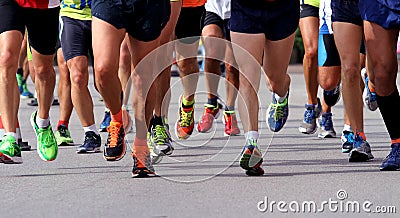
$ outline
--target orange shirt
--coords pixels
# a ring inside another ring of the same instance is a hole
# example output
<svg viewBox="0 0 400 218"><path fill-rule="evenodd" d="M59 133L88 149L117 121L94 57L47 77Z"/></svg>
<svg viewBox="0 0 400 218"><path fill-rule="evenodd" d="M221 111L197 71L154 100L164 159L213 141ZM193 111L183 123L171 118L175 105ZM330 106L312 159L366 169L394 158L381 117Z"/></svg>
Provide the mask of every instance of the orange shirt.
<svg viewBox="0 0 400 218"><path fill-rule="evenodd" d="M183 0L183 7L194 7L203 6L206 2L208 0Z"/></svg>

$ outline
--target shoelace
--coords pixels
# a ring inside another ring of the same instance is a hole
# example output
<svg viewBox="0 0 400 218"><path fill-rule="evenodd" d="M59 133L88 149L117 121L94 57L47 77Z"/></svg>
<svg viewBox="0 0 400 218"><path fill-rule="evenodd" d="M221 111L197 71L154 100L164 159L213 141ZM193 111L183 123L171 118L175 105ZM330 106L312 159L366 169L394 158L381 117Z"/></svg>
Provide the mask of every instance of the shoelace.
<svg viewBox="0 0 400 218"><path fill-rule="evenodd" d="M314 109L308 108L307 109L304 114L304 121L307 123L311 123L311 122L315 115L315 113Z"/></svg>
<svg viewBox="0 0 400 218"><path fill-rule="evenodd" d="M185 112L183 108L182 108L180 112L181 112L180 117L180 123L182 127L187 127L191 125L192 121L193 110L192 108L189 112Z"/></svg>
<svg viewBox="0 0 400 218"><path fill-rule="evenodd" d="M284 113L283 111L283 107L278 104L272 104L271 107L272 110L271 111L274 115L273 117L275 121L277 121L281 118L282 118Z"/></svg>
<svg viewBox="0 0 400 218"><path fill-rule="evenodd" d="M108 128L109 135L108 139L109 143L109 147L114 148L112 147L116 147L118 142L119 132L120 128L114 125L110 126Z"/></svg>
<svg viewBox="0 0 400 218"><path fill-rule="evenodd" d="M164 144L165 142L165 140L168 136L166 132L165 127L161 125L156 125L154 129L155 135L154 133L155 137L155 143L160 144Z"/></svg>
<svg viewBox="0 0 400 218"><path fill-rule="evenodd" d="M322 115L321 126L322 126L326 129L324 130L328 130L332 129L333 125L332 120L332 116L331 114L327 114L323 116Z"/></svg>

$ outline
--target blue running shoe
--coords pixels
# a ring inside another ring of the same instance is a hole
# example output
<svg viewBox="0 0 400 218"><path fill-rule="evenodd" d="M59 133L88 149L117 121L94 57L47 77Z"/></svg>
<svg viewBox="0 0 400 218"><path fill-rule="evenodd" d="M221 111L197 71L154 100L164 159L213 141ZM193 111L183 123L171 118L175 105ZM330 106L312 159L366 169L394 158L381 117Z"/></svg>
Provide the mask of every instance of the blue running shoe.
<svg viewBox="0 0 400 218"><path fill-rule="evenodd" d="M384 159L380 168L381 171L391 171L400 170L400 143L395 143L391 145L391 151L388 156Z"/></svg>
<svg viewBox="0 0 400 218"><path fill-rule="evenodd" d="M304 117L303 121L300 125L299 127L299 131L304 134L311 134L315 133L317 129L317 125L316 121L319 116L320 116L322 109L322 107L319 98L318 99L318 104L316 105L310 104L306 104L305 107L306 109L304 113Z"/></svg>
<svg viewBox="0 0 400 218"><path fill-rule="evenodd" d="M282 103L280 103L274 98L275 93L273 93L272 97L272 101L267 110L267 124L269 127L271 131L276 132L280 131L282 129L286 122L287 118L289 114L288 99L288 94L285 99Z"/></svg>
<svg viewBox="0 0 400 218"><path fill-rule="evenodd" d="M84 142L83 144L77 147L76 152L79 153L93 153L100 152L101 142L101 136L92 131L90 131L85 133L85 137Z"/></svg>
<svg viewBox="0 0 400 218"><path fill-rule="evenodd" d="M111 116L110 111L105 111L103 120L100 126L100 127L99 131L102 132L107 132L107 128L110 124L111 120Z"/></svg>
<svg viewBox="0 0 400 218"><path fill-rule="evenodd" d="M327 105L331 107L332 107L339 101L340 97L340 83L332 90L328 91L324 90L323 93L324 100Z"/></svg>
<svg viewBox="0 0 400 218"><path fill-rule="evenodd" d="M263 161L261 150L258 146L256 141L252 139L249 140L247 140L247 143L242 152L240 160L240 167L246 170L246 174L249 176L260 176L264 174L264 170L260 167Z"/></svg>
<svg viewBox="0 0 400 218"><path fill-rule="evenodd" d="M362 137L357 134L355 137L353 145L353 149L350 151L349 156L349 162L364 162L374 158L372 154L370 146L368 142L364 140L363 139Z"/></svg>
<svg viewBox="0 0 400 218"><path fill-rule="evenodd" d="M361 75L365 85L363 93L363 100L364 104L369 110L374 111L378 108L378 106L376 92L371 92L371 91L368 85L369 78L368 77L367 72L365 68L364 67L361 71Z"/></svg>
<svg viewBox="0 0 400 218"><path fill-rule="evenodd" d="M332 113L330 112L326 112L321 115L320 128L318 136L320 138L334 138L336 137L336 133L333 126L332 115Z"/></svg>
<svg viewBox="0 0 400 218"><path fill-rule="evenodd" d="M348 153L353 149L354 137L354 133L349 131L343 130L345 131L342 131L341 141L342 143L342 153Z"/></svg>

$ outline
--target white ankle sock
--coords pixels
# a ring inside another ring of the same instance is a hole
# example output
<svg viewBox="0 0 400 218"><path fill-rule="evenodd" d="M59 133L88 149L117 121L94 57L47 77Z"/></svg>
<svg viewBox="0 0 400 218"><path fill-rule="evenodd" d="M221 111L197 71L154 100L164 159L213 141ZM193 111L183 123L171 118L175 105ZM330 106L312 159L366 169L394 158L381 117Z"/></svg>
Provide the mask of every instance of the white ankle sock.
<svg viewBox="0 0 400 218"><path fill-rule="evenodd" d="M258 140L259 136L259 135L258 131L249 131L245 133L245 135L246 141L250 139L252 139L256 141Z"/></svg>
<svg viewBox="0 0 400 218"><path fill-rule="evenodd" d="M279 96L278 94L274 93L274 97L279 103L283 103L287 97L287 92L284 96L284 97Z"/></svg>
<svg viewBox="0 0 400 218"><path fill-rule="evenodd" d="M344 124L343 131L346 131L353 132L352 127L350 125L346 124Z"/></svg>
<svg viewBox="0 0 400 218"><path fill-rule="evenodd" d="M15 132L7 132L3 134L6 136L10 136L14 137L15 140L17 140L17 136Z"/></svg>
<svg viewBox="0 0 400 218"><path fill-rule="evenodd" d="M92 124L92 125L85 127L83 127L85 133L91 131L97 134L98 135L99 134L95 124Z"/></svg>
<svg viewBox="0 0 400 218"><path fill-rule="evenodd" d="M49 117L45 119L40 118L37 114L36 119L36 124L37 124L39 128L47 128L50 124L50 117Z"/></svg>

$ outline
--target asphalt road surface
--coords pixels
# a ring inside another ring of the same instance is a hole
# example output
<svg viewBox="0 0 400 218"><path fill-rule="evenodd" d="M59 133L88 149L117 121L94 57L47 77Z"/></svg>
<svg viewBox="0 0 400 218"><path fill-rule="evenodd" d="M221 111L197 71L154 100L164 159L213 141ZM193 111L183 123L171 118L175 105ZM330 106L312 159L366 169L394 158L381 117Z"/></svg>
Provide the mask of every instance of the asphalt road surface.
<svg viewBox="0 0 400 218"><path fill-rule="evenodd" d="M379 167L383 158L390 152L390 141L379 111L371 112L364 108L365 132L373 150L375 160L364 163L349 163L347 155L341 153L340 133L343 127L343 104L342 99L333 110L333 121L338 137L331 139L320 140L316 135L303 135L297 131L303 116L306 96L303 74L299 64L289 68L292 81L290 99L290 114L286 126L279 133L273 134L269 131L265 123L265 115L271 96L263 80L261 85L259 122L261 137L259 142L263 150L265 175L261 177L247 177L239 166L238 159L244 143L244 135L228 138L223 136L223 124L220 118L213 132L205 134L194 133L192 137L185 141L176 140L173 131L178 109L177 101L182 89L180 82L175 76L172 80L172 102L170 108L169 122L175 141L175 152L155 167L159 177L139 179L131 178L132 162L129 151L120 162L108 162L104 160L101 153L84 155L76 155L74 146L59 148L58 158L52 162L45 162L40 159L36 151L36 137L29 123L29 116L36 108L27 105L27 100L21 100L19 115L23 138L32 145L32 151L27 151L22 153L24 163L19 165L0 165L1 217L276 217L289 215L323 217L369 217L399 217L400 203L399 172L380 172ZM195 121L200 118L206 98L204 76L200 76L196 100ZM103 117L104 105L93 86L93 77L90 78L90 88L93 95L96 125L99 125ZM70 123L71 134L76 144L83 143L83 132L78 117L74 111ZM58 121L59 107L54 105L51 110L53 130ZM218 92L225 97L223 79ZM134 132L126 136L130 145L134 137ZM102 132L102 142L105 143L106 134ZM33 91L33 85L29 80L29 88Z"/></svg>

